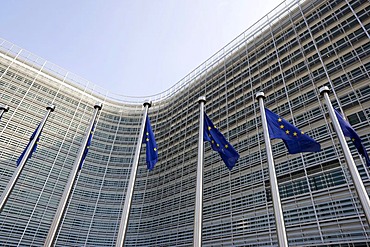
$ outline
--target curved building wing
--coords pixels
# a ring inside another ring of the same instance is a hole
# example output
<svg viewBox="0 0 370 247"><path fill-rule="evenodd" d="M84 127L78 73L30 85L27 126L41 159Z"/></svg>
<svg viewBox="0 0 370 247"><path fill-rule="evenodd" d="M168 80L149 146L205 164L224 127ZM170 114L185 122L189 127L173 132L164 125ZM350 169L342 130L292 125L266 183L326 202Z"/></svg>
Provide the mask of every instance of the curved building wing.
<svg viewBox="0 0 370 247"><path fill-rule="evenodd" d="M207 96L205 111L241 156L232 171L228 170L217 153L213 152L209 144L205 144L203 215L203 246L277 246L276 231L271 199L270 185L258 103L255 98L256 92L263 91L266 96L265 105L306 133L321 144L322 152L289 155L281 140L272 140L272 147L289 246L370 246L369 227L349 174L345 160L318 89L325 85L332 89L330 96L334 106L341 109L370 152L370 2L365 0L314 0L310 1L286 1L167 91L157 95L136 98L110 93L71 73L0 38L0 104L10 106L9 111L3 114L0 123L0 192L3 192L16 167L16 161L28 142L30 136L44 115L46 106L51 103L57 106L45 125L36 151L28 161L0 215L0 246L42 246L49 230L73 164L94 111L95 102L102 102L104 106L98 117L89 151L77 180L56 239L55 246L114 246L117 235L143 112L142 104L146 99L153 102L149 114L158 148L158 162L152 171L146 170L145 147L142 147L130 216L125 246L192 246L197 162L199 96ZM353 144L348 142L366 189L370 189L369 169Z"/></svg>

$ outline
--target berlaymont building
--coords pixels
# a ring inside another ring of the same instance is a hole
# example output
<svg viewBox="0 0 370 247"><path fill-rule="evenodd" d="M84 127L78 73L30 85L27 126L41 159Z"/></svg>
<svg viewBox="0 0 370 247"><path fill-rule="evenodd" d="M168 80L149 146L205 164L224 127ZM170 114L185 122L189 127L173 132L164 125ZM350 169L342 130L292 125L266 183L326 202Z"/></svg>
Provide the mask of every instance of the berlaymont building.
<svg viewBox="0 0 370 247"><path fill-rule="evenodd" d="M95 110L94 105L100 101L103 106L97 115L93 138L82 168L79 172L56 235L55 246L115 246L143 115L143 103L149 99L152 103L148 113L158 148L158 162L152 172L146 169L144 144L141 151L124 246L193 246L193 241L198 144L199 114L198 97L206 96L205 111L241 156L230 172L218 154L205 142L202 246L274 246L278 245L259 104L255 96L259 91L265 94L265 106L295 125L321 144L321 152L289 154L281 140L272 140L272 148L286 231L289 246L370 246L370 228L357 194L324 101L319 92L319 87L328 86L331 90L329 96L334 107L341 108L369 152L370 148L370 2L366 0L297 0L284 2L169 89L159 95L131 97L111 93L5 40L0 39L0 104L9 106L9 111L4 111L0 124L0 194L4 191L17 167L16 162L44 115L49 104L54 104L55 108L45 124L36 150L28 160L0 214L0 246L43 246L55 215L70 173ZM366 189L370 193L370 171L352 143L347 142Z"/></svg>

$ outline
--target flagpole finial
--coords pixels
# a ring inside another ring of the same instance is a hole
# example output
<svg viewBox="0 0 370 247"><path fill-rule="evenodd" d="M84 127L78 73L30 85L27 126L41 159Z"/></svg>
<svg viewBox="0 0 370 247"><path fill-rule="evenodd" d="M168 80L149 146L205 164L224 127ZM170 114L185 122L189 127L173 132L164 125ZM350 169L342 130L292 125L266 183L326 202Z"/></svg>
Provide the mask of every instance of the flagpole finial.
<svg viewBox="0 0 370 247"><path fill-rule="evenodd" d="M10 108L9 107L8 105L3 105L5 106L1 105L0 108L0 110L3 110L4 112L8 112Z"/></svg>
<svg viewBox="0 0 370 247"><path fill-rule="evenodd" d="M329 93L330 91L329 87L325 86L324 86L320 88L319 91L322 96L324 93Z"/></svg>
<svg viewBox="0 0 370 247"><path fill-rule="evenodd" d="M143 104L144 108L146 106L148 106L149 109L152 105L152 101L147 100L147 102L146 100Z"/></svg>
<svg viewBox="0 0 370 247"><path fill-rule="evenodd" d="M264 100L266 98L263 92L259 92L256 94L256 98L257 100L262 97Z"/></svg>
<svg viewBox="0 0 370 247"><path fill-rule="evenodd" d="M51 111L52 113L55 109L55 105L51 104L47 106L46 109Z"/></svg>
<svg viewBox="0 0 370 247"><path fill-rule="evenodd" d="M102 105L104 105L100 102L97 102L94 106L95 109L97 109L101 110L102 109Z"/></svg>
<svg viewBox="0 0 370 247"><path fill-rule="evenodd" d="M198 103L204 102L205 104L206 100L206 97L204 96L200 96L198 99Z"/></svg>

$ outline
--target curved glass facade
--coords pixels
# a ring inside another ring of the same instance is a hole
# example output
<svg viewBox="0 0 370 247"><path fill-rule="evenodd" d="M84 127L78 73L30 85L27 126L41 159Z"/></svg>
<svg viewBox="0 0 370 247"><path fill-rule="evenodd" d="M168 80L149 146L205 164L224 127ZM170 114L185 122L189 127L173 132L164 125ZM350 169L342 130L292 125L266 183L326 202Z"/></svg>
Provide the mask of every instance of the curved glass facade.
<svg viewBox="0 0 370 247"><path fill-rule="evenodd" d="M0 242L2 246L42 246L52 222L73 164L97 102L103 102L103 109L99 115L91 147L76 183L56 240L56 246L114 246L116 239L143 111L142 103L147 99L154 101L149 113L159 150L159 160L152 172L147 171L145 161L145 146L142 148L125 246L191 246L193 235L199 114L198 97L205 95L207 99L205 110L212 120L240 154L240 159L230 173L216 153L205 143L203 219L203 246L278 246L272 206L265 148L256 93L262 90L267 97L264 103L267 107L291 122L321 144L322 152L290 155L281 140L272 140L272 146L289 246L370 246L370 230L349 174L342 150L332 128L323 99L317 90L324 85L334 89L330 96L335 107L341 106L351 124L363 140L365 147L370 151L370 2L365 0L286 1L192 72L172 88L158 95L134 98L110 93L0 38L0 104L9 105L10 110L4 114L0 122L0 192L3 192L16 167L16 161L46 111L45 107L52 102L57 106L45 125L36 153L28 161L0 216ZM369 170L363 162L353 144L348 143L366 188L370 190Z"/></svg>

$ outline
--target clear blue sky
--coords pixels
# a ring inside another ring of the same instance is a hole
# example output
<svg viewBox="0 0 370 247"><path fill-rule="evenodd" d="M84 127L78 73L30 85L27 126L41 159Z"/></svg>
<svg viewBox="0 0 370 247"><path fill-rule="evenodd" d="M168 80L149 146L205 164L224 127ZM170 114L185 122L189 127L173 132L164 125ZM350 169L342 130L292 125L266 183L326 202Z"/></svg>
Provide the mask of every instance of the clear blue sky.
<svg viewBox="0 0 370 247"><path fill-rule="evenodd" d="M156 94L169 88L279 4L282 0L126 0L2 0L0 7L0 36L5 39L41 57L110 91L125 95L142 96Z"/></svg>

